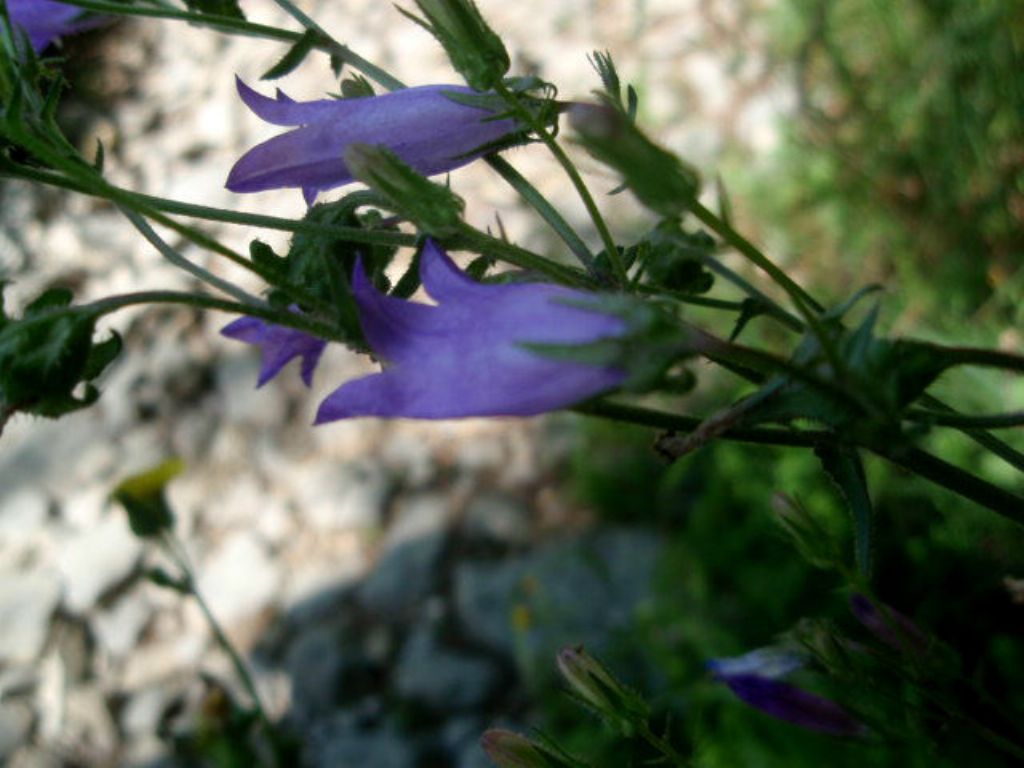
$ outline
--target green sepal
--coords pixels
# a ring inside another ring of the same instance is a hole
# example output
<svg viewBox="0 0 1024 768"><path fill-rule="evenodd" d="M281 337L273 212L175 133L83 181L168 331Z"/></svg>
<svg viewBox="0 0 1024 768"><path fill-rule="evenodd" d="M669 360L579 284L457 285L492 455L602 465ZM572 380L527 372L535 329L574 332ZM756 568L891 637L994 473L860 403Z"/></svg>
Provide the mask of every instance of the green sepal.
<svg viewBox="0 0 1024 768"><path fill-rule="evenodd" d="M510 58L500 37L491 30L472 0L415 0L425 19L400 9L402 13L431 33L443 46L453 66L473 89L481 91L493 88L507 72L511 64Z"/></svg>
<svg viewBox="0 0 1024 768"><path fill-rule="evenodd" d="M457 233L462 227L462 215L465 205L464 201L447 187L433 182L419 174L390 151L382 147L365 144L352 144L345 151L345 162L353 175L387 200L390 208L416 224L418 228L426 234L442 238Z"/></svg>
<svg viewBox="0 0 1024 768"><path fill-rule="evenodd" d="M260 77L261 80L272 80L280 78L295 70L315 48L319 40L319 35L311 30L307 30L288 50L283 57Z"/></svg>
<svg viewBox="0 0 1024 768"><path fill-rule="evenodd" d="M578 140L592 156L619 172L624 182L641 202L655 212L668 217L677 217L689 208L700 191L701 181L697 170L672 153L660 147L643 134L625 113L615 107L579 104L569 110L571 123L577 134Z"/></svg>
<svg viewBox="0 0 1024 768"><path fill-rule="evenodd" d="M341 81L340 88L342 96L346 99L371 97L375 95L375 91L373 86L367 78L359 74L355 74Z"/></svg>

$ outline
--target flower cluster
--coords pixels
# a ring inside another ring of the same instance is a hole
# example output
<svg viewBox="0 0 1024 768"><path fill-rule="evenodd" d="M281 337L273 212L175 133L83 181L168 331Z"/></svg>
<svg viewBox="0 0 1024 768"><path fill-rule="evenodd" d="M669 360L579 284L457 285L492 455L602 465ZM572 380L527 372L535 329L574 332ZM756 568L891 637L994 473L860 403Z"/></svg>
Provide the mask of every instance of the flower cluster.
<svg viewBox="0 0 1024 768"><path fill-rule="evenodd" d="M527 348L530 344L582 345L623 334L626 324L618 317L595 309L595 295L546 283L481 284L464 275L434 241L428 240L421 255L420 278L436 305L403 300L380 293L365 275L361 262L356 264L352 284L364 333L375 355L384 363L384 371L342 384L323 401L315 418L318 424L359 416L394 418L441 419L477 416L526 416L564 407L617 387L626 377L622 370L547 357ZM263 359L259 383L268 381L291 359L301 356L307 384L325 343L299 331L282 328L254 318L243 318L225 327L223 334L260 347Z"/></svg>

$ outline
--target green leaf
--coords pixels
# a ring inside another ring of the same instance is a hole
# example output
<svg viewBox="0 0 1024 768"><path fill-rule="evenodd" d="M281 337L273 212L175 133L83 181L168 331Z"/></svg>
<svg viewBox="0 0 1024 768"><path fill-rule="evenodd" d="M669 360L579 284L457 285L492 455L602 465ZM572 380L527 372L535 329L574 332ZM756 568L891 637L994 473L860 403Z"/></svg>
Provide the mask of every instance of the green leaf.
<svg viewBox="0 0 1024 768"><path fill-rule="evenodd" d="M319 39L318 34L312 30L307 30L288 50L281 59L261 76L260 80L272 80L280 78L292 72L303 62L310 52L314 50Z"/></svg>
<svg viewBox="0 0 1024 768"><path fill-rule="evenodd" d="M55 288L46 291L30 303L20 319L10 318L3 314L0 296L0 407L8 411L20 411L48 417L57 417L92 404L99 397L99 391L91 383L118 354L122 345L116 334L95 346L92 341L96 319L94 314L70 307L71 295L66 289Z"/></svg>
<svg viewBox="0 0 1024 768"><path fill-rule="evenodd" d="M117 332L112 331L110 337L104 341L93 345L90 350L82 374L82 379L90 381L98 377L117 357L123 348L123 340Z"/></svg>
<svg viewBox="0 0 1024 768"><path fill-rule="evenodd" d="M869 577L872 565L872 539L874 515L862 461L856 449L848 447L828 447L820 446L814 450L826 473L839 490L851 515L854 531L855 558L858 569L865 578Z"/></svg>

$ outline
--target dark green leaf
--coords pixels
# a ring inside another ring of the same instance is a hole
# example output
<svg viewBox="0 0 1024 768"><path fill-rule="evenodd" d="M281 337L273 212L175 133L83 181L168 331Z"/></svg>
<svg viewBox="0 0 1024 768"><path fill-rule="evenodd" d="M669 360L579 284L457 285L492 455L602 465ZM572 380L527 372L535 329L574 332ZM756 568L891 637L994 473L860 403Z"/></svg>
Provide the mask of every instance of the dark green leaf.
<svg viewBox="0 0 1024 768"><path fill-rule="evenodd" d="M821 462L823 468L840 492L850 513L854 529L855 558L860 574L866 578L870 575L872 561L872 544L873 510L862 461L856 449L845 447L826 447L822 446L815 449L815 453Z"/></svg>

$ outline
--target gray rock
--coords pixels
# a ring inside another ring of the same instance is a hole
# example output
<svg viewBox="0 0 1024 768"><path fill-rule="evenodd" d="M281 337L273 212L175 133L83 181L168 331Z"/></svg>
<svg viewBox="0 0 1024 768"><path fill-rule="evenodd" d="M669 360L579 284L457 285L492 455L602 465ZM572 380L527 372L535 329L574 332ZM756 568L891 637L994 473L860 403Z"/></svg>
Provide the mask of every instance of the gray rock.
<svg viewBox="0 0 1024 768"><path fill-rule="evenodd" d="M447 649L441 646L429 629L418 629L405 644L393 673L393 684L397 693L404 698L424 705L437 712L455 712L469 710L484 704L494 695L501 682L501 672L493 663L485 659Z"/></svg>
<svg viewBox="0 0 1024 768"><path fill-rule="evenodd" d="M11 570L0 572L0 663L30 662L39 656L48 633L50 618L58 604L61 592L60 577L52 571L22 572Z"/></svg>
<svg viewBox="0 0 1024 768"><path fill-rule="evenodd" d="M304 721L327 713L336 702L346 659L341 635L336 627L324 626L315 628L302 634L289 646L285 659L285 667L292 680L292 691L293 713L297 720Z"/></svg>
<svg viewBox="0 0 1024 768"><path fill-rule="evenodd" d="M434 495L426 495L410 499L397 510L395 522L385 538L378 561L361 586L357 594L359 602L368 610L389 620L399 620L410 617L434 590L438 584L440 563L446 545L448 506L445 498Z"/></svg>
<svg viewBox="0 0 1024 768"><path fill-rule="evenodd" d="M90 610L106 592L127 578L136 566L142 550L141 544L130 531L125 515L111 513L94 526L72 535L59 544L58 566L64 583L65 594L64 603L70 612L80 614Z"/></svg>
<svg viewBox="0 0 1024 768"><path fill-rule="evenodd" d="M467 561L457 566L454 576L454 593L457 616L468 637L512 659L520 648L539 664L549 664L560 646L583 642L596 647L613 633L629 626L638 608L649 595L652 577L661 546L651 533L624 529L613 530L552 543L526 555L501 561ZM531 621L525 630L513 628L512 617L516 610L525 612Z"/></svg>
<svg viewBox="0 0 1024 768"><path fill-rule="evenodd" d="M2 702L0 706L0 763L4 763L28 738L33 719L31 709L24 704Z"/></svg>
<svg viewBox="0 0 1024 768"><path fill-rule="evenodd" d="M469 540L508 546L520 546L530 542L531 530L529 510L511 498L494 494L482 494L471 500L467 506L463 522L463 531Z"/></svg>
<svg viewBox="0 0 1024 768"><path fill-rule="evenodd" d="M199 577L199 587L216 617L227 625L250 617L271 606L278 594L282 579L281 566L271 558L261 540L251 532L243 530L231 535L205 562Z"/></svg>
<svg viewBox="0 0 1024 768"><path fill-rule="evenodd" d="M376 768L415 768L418 764L418 757L415 749L403 736L393 729L387 728L363 732L353 731L345 726L334 732L321 733L307 751L304 762L308 768Z"/></svg>
<svg viewBox="0 0 1024 768"><path fill-rule="evenodd" d="M93 634L100 648L114 658L123 657L133 650L140 635L153 614L153 608L145 594L137 590L124 596L106 610L99 611L92 616L90 623Z"/></svg>

